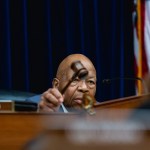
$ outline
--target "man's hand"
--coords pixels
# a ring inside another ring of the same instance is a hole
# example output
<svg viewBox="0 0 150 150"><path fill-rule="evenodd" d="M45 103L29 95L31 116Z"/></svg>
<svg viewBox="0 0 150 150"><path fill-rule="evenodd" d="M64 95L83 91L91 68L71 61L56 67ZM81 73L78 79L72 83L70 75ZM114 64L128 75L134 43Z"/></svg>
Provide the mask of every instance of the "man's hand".
<svg viewBox="0 0 150 150"><path fill-rule="evenodd" d="M53 88L48 89L45 93L44 91L43 95L42 93L41 100L38 105L38 110L41 112L57 112L59 109L61 104L64 100L64 99L62 95L58 90L59 89Z"/></svg>

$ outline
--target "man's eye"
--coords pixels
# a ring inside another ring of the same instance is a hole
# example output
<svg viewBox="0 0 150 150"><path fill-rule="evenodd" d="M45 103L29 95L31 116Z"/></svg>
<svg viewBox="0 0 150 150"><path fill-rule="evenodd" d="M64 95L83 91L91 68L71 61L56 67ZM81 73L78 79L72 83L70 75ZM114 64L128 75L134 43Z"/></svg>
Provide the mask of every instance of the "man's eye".
<svg viewBox="0 0 150 150"><path fill-rule="evenodd" d="M91 83L89 84L95 84L95 82L91 80L87 82Z"/></svg>
<svg viewBox="0 0 150 150"><path fill-rule="evenodd" d="M94 87L95 86L95 82L91 80L90 81L89 79L88 84L90 87Z"/></svg>
<svg viewBox="0 0 150 150"><path fill-rule="evenodd" d="M76 79L73 80L73 82L78 82L80 80L76 78Z"/></svg>
<svg viewBox="0 0 150 150"><path fill-rule="evenodd" d="M72 86L76 85L77 83L78 85L79 79L74 79L71 83Z"/></svg>

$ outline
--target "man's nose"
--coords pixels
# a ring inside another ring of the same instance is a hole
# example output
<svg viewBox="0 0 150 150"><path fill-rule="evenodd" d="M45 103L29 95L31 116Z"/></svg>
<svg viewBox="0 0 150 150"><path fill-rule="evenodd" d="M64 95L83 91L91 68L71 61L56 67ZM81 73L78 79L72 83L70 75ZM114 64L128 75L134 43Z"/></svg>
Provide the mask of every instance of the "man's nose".
<svg viewBox="0 0 150 150"><path fill-rule="evenodd" d="M84 93L89 91L88 87L85 80L81 80L79 84L78 89L79 91L84 92Z"/></svg>

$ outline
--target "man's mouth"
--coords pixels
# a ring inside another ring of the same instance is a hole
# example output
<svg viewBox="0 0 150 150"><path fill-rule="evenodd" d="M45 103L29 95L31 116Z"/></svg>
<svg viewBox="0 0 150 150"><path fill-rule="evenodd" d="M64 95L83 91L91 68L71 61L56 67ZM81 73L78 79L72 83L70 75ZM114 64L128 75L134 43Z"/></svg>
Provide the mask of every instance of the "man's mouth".
<svg viewBox="0 0 150 150"><path fill-rule="evenodd" d="M82 103L82 98L78 98L74 99L74 103L75 101L76 103L81 105Z"/></svg>

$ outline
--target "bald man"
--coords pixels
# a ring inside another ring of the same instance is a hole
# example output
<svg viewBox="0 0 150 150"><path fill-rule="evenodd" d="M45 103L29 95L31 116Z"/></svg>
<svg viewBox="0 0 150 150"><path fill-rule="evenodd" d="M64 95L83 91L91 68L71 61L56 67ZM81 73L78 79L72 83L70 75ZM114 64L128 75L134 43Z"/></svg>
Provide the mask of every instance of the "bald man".
<svg viewBox="0 0 150 150"><path fill-rule="evenodd" d="M38 109L39 111L48 112L56 112L60 111L60 110L64 112L68 112L68 110L73 110L80 109L82 108L83 94L86 93L87 93L94 97L96 92L96 79L97 81L96 74L96 70L94 66L90 60L85 56L81 54L74 54L67 56L60 64L57 71L56 76L53 80L52 83L52 87L42 94L40 102L38 104ZM71 64L76 61L80 61L83 65L88 71L88 74L86 78L82 80L77 77L74 79L66 90L62 96L61 92L68 82L72 77L74 73L74 72L71 68Z"/></svg>

